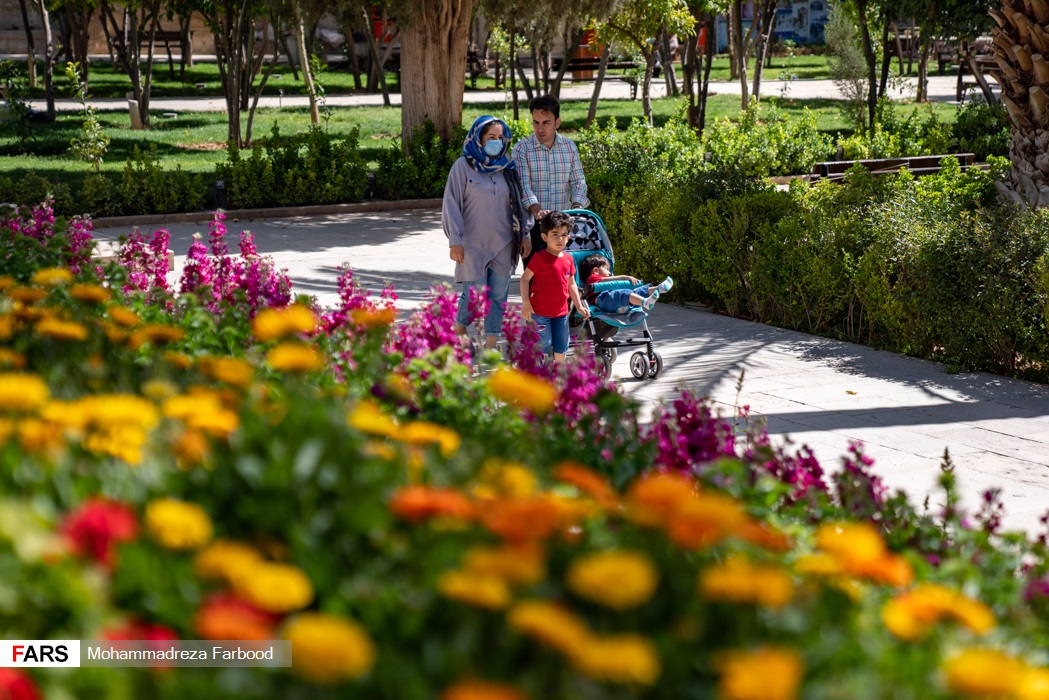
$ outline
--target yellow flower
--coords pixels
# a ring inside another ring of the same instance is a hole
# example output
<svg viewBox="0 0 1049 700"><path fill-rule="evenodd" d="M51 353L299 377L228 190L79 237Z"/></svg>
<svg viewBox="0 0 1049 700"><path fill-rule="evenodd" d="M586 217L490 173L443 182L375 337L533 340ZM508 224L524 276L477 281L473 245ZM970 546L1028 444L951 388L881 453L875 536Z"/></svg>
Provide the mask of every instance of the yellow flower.
<svg viewBox="0 0 1049 700"><path fill-rule="evenodd" d="M624 634L614 636L593 638L586 644L577 649L571 656L573 664L582 674L599 681L624 684L653 685L657 680L661 671L658 653L650 640L635 634Z"/></svg>
<svg viewBox="0 0 1049 700"><path fill-rule="evenodd" d="M136 350L146 343L156 346L164 345L181 340L185 334L183 330L175 327L155 324L151 324L143 327L131 334L127 345L133 350Z"/></svg>
<svg viewBox="0 0 1049 700"><path fill-rule="evenodd" d="M36 330L40 335L60 340L79 341L85 340L88 336L88 332L87 328L80 324L75 322L63 321L59 319L51 317L47 317L38 322L36 326Z"/></svg>
<svg viewBox="0 0 1049 700"><path fill-rule="evenodd" d="M212 522L206 512L195 504L170 498L153 500L146 508L145 519L146 526L151 535L162 545L170 549L181 550L198 548L208 542L212 535Z"/></svg>
<svg viewBox="0 0 1049 700"><path fill-rule="evenodd" d="M281 614L304 608L312 602L314 595L312 583L300 568L287 564L262 562L249 569L246 574L235 579L233 585L235 591L264 611Z"/></svg>
<svg viewBox="0 0 1049 700"><path fill-rule="evenodd" d="M156 401L162 401L174 395L177 395L178 387L173 383L169 381L161 379L153 379L142 383L141 392L144 396Z"/></svg>
<svg viewBox="0 0 1049 700"><path fill-rule="evenodd" d="M1028 670L1022 662L996 650L973 648L964 650L958 655L946 662L944 667L949 690L954 693L976 696L1013 696L1021 686Z"/></svg>
<svg viewBox="0 0 1049 700"><path fill-rule="evenodd" d="M506 581L499 577L491 574L467 570L453 570L445 572L438 577L437 589L446 597L479 607L492 610L503 609L510 603L511 593Z"/></svg>
<svg viewBox="0 0 1049 700"><path fill-rule="evenodd" d="M585 647L593 637L584 620L570 612L549 602L538 600L527 600L519 603L510 610L507 618L510 625L522 634L532 638L564 654L571 656Z"/></svg>
<svg viewBox="0 0 1049 700"><path fill-rule="evenodd" d="M222 410L223 406L218 396L210 391L190 394L174 396L166 400L162 407L162 412L165 417L181 420L186 420L195 414L202 412L213 412Z"/></svg>
<svg viewBox="0 0 1049 700"><path fill-rule="evenodd" d="M356 309L350 312L350 318L357 325L369 329L388 326L393 324L396 318L396 309L392 307L387 307L380 309Z"/></svg>
<svg viewBox="0 0 1049 700"><path fill-rule="evenodd" d="M394 438L398 436L401 427L394 420L384 413L376 403L366 400L361 400L354 408L347 419L348 425L360 431L371 435Z"/></svg>
<svg viewBox="0 0 1049 700"><path fill-rule="evenodd" d="M579 596L617 610L626 610L643 604L651 598L658 584L658 574L650 560L640 553L621 550L614 550L587 555L572 562L566 574L568 587Z"/></svg>
<svg viewBox="0 0 1049 700"><path fill-rule="evenodd" d="M995 619L990 610L981 602L967 597L958 592L943 586L932 584L922 584L913 590L900 594L886 604L882 610L882 619L887 628L897 637L906 641L915 641L925 636L935 622L943 618L954 619L976 634L984 634L995 626Z"/></svg>
<svg viewBox="0 0 1049 700"><path fill-rule="evenodd" d="M34 285L54 287L71 282L74 278L72 272L65 268L44 268L36 271L32 276L31 280Z"/></svg>
<svg viewBox="0 0 1049 700"><path fill-rule="evenodd" d="M8 348L0 348L0 368L16 369L20 369L24 367L26 363L26 359L24 355Z"/></svg>
<svg viewBox="0 0 1049 700"><path fill-rule="evenodd" d="M29 418L18 421L17 428L19 442L23 450L30 453L39 454L50 448L58 448L62 441L61 434L43 421L33 418ZM51 457L57 457L56 453Z"/></svg>
<svg viewBox="0 0 1049 700"><path fill-rule="evenodd" d="M173 448L177 464L181 469L187 469L204 461L208 454L209 444L205 435L196 430L189 430L180 435Z"/></svg>
<svg viewBox="0 0 1049 700"><path fill-rule="evenodd" d="M110 319L117 324L128 328L135 327L141 323L141 318L134 312L121 306L113 306L108 309L108 314Z"/></svg>
<svg viewBox="0 0 1049 700"><path fill-rule="evenodd" d="M31 305L36 303L47 297L49 293L45 290L27 287L13 287L7 291L7 295L13 300L26 305Z"/></svg>
<svg viewBox="0 0 1049 700"><path fill-rule="evenodd" d="M488 458L485 463L478 477L478 482L473 489L474 495L479 498L495 498L499 497L514 498L524 498L534 495L537 490L537 478L533 471L519 463L492 458Z"/></svg>
<svg viewBox="0 0 1049 700"><path fill-rule="evenodd" d="M251 364L241 358L223 357L215 357L211 358L203 358L199 361L198 365L203 373L212 379L234 386L244 388L248 386L254 378L255 370Z"/></svg>
<svg viewBox="0 0 1049 700"><path fill-rule="evenodd" d="M547 381L516 369L503 367L495 371L489 378L488 389L492 396L505 402L519 406L536 415L541 415L551 411L559 397L559 390Z"/></svg>
<svg viewBox="0 0 1049 700"><path fill-rule="evenodd" d="M82 302L92 304L100 304L109 301L111 295L109 291L104 288L97 285L89 284L77 284L72 287L69 294L75 299Z"/></svg>
<svg viewBox="0 0 1049 700"><path fill-rule="evenodd" d="M16 285L16 281L13 277L6 275L0 277L0 291L5 291Z"/></svg>
<svg viewBox="0 0 1049 700"><path fill-rule="evenodd" d="M410 445L420 446L430 444L437 444L441 452L445 457L450 457L458 450L461 444L461 438L454 430L437 424L423 421L414 421L403 426L397 436L400 441Z"/></svg>
<svg viewBox="0 0 1049 700"><path fill-rule="evenodd" d="M770 647L764 647L749 651L722 652L714 657L714 668L720 673L719 692L727 700L791 700L797 697L797 691L804 672L803 664L798 654L792 650Z"/></svg>
<svg viewBox="0 0 1049 700"><path fill-rule="evenodd" d="M320 370L324 365L324 360L320 353L313 347L305 344L288 342L279 345L270 350L267 355L267 362L274 370L289 372L308 372Z"/></svg>
<svg viewBox="0 0 1049 700"><path fill-rule="evenodd" d="M0 373L0 411L32 412L41 409L47 402L50 396L48 384L38 376L33 374Z"/></svg>
<svg viewBox="0 0 1049 700"><path fill-rule="evenodd" d="M440 696L440 700L527 700L527 696L511 686L472 680L458 683L446 689L444 693Z"/></svg>
<svg viewBox="0 0 1049 700"><path fill-rule="evenodd" d="M256 549L240 542L224 539L220 539L213 542L196 554L194 561L194 573L201 578L221 580L231 583L240 580L251 573L262 561L262 557Z"/></svg>
<svg viewBox="0 0 1049 700"><path fill-rule="evenodd" d="M478 547L468 551L464 558L464 568L473 572L495 576L511 583L529 585L539 582L546 574L541 550L537 547L516 547L482 548Z"/></svg>
<svg viewBox="0 0 1049 700"><path fill-rule="evenodd" d="M170 350L163 353L163 359L178 369L187 369L193 365L193 359L188 355Z"/></svg>
<svg viewBox="0 0 1049 700"><path fill-rule="evenodd" d="M12 314L0 314L0 339L8 339L12 336L15 329L16 319Z"/></svg>
<svg viewBox="0 0 1049 700"><path fill-rule="evenodd" d="M153 428L159 420L158 410L151 402L141 397L129 394L106 394L86 397L77 402L80 410L87 416L89 425L104 427L117 427L136 426L145 430Z"/></svg>
<svg viewBox="0 0 1049 700"><path fill-rule="evenodd" d="M1016 697L1020 700L1049 700L1049 670L1041 668L1029 668L1023 675L1022 681L1016 691Z"/></svg>
<svg viewBox="0 0 1049 700"><path fill-rule="evenodd" d="M355 623L347 619L319 613L304 613L297 616L285 625L282 636L292 644L293 673L316 684L330 685L365 675L374 664L376 656L374 645L366 633Z"/></svg>
<svg viewBox="0 0 1049 700"><path fill-rule="evenodd" d="M185 420L186 426L193 429L201 430L213 436L223 438L227 437L239 427L239 415L234 411L223 408L211 411L199 411L189 416Z"/></svg>
<svg viewBox="0 0 1049 700"><path fill-rule="evenodd" d="M782 568L771 566L756 566L740 557L731 557L725 563L711 567L701 572L699 579L699 591L707 600L755 604L768 607L780 607L788 603L793 595L794 585L790 576Z"/></svg>
<svg viewBox="0 0 1049 700"><path fill-rule="evenodd" d="M281 338L294 334L312 332L316 327L317 321L311 310L305 306L296 304L281 309L273 308L264 309L257 314L252 324L253 333L258 340L264 342Z"/></svg>

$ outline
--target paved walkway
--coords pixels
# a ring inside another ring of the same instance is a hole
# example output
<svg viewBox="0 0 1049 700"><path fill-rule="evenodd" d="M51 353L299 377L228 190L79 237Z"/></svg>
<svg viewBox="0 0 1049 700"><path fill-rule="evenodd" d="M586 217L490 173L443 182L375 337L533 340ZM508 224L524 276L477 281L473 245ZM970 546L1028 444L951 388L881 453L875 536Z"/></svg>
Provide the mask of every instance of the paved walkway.
<svg viewBox="0 0 1049 700"><path fill-rule="evenodd" d="M761 92L762 96L777 97L788 87L786 94L793 99L843 99L840 92L831 80L797 80L789 82L775 80L763 82ZM155 97L150 100L151 111L158 113L196 111L226 111L225 99L208 97L160 98ZM956 76L930 76L929 83L930 100L946 102L956 101ZM326 103L331 106L379 106L383 105L381 94L358 94L354 95L329 95ZM464 103L496 103L503 101L510 110L511 98L510 92L484 91L467 91L464 95ZM292 107L308 107L308 98L304 96L267 97L260 98L259 108ZM561 98L565 101L590 100L593 88L593 82L575 84L567 83L562 89ZM609 80L603 84L601 95L603 99L629 99L629 86L620 80ZM101 111L127 109L127 100L107 98L89 100ZM710 93L741 95L741 85L737 82L711 82ZM892 92L892 98L915 97L917 80L912 78L907 80L903 88ZM55 100L58 111L78 111L81 107L74 99ZM652 83L652 98L666 96L665 82L660 78ZM390 94L393 105L401 105L401 94ZM43 100L36 100L31 103L35 109L44 109ZM523 105L528 101L522 90L518 97Z"/></svg>
<svg viewBox="0 0 1049 700"><path fill-rule="evenodd" d="M627 354L619 357L612 374L625 391L649 403L673 396L682 386L708 395L729 415L739 402L766 419L774 437L810 445L825 467L836 467L851 439L865 442L878 470L890 486L905 489L918 504L929 494L933 510L942 502L942 495L934 490L941 456L949 449L967 505L976 506L982 490L997 485L1004 489L1007 527L1039 530L1037 518L1049 508L1049 387L981 373L947 374L939 364L720 316L695 308L660 302L650 315L650 325L666 367L656 381L637 381L629 374ZM437 210L419 210L374 214L355 214L228 223L232 242L243 228L251 228L261 253L273 256L279 265L288 269L296 291L315 295L327 306L337 301L336 279L340 263L349 263L365 286L377 292L387 281L395 284L402 310L414 308L434 282L450 282L452 269ZM207 232L205 224L170 225L178 276L194 231ZM98 238L113 238L131 229L99 230ZM739 397L735 389L741 374L745 375Z"/></svg>

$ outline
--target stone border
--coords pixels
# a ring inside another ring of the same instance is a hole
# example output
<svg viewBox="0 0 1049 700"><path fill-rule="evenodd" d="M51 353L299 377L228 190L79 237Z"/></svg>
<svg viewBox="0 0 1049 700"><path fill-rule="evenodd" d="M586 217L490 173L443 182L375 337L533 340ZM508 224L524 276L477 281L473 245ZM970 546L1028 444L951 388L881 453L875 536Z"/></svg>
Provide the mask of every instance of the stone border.
<svg viewBox="0 0 1049 700"><path fill-rule="evenodd" d="M250 220L304 216L317 216L335 214L344 214L439 208L442 203L442 199L415 199L411 200L374 201L340 204L229 210L225 212L228 220ZM102 217L91 220L95 229L130 226L147 226L180 223L202 223L211 222L214 211L195 212L134 216Z"/></svg>

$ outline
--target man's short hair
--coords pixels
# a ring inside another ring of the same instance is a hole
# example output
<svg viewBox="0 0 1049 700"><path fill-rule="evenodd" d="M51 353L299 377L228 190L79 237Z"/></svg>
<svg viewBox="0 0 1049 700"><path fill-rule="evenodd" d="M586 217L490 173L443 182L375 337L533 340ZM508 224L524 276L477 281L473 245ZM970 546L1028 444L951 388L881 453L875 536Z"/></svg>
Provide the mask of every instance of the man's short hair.
<svg viewBox="0 0 1049 700"><path fill-rule="evenodd" d="M538 110L550 111L556 119L560 117L560 103L558 99L552 95L547 94L537 96L532 99L529 104L529 110L531 114Z"/></svg>
<svg viewBox="0 0 1049 700"><path fill-rule="evenodd" d="M565 227L571 230L574 222L570 215L562 211L555 210L547 213L540 222L540 227L541 233L547 233L556 228Z"/></svg>

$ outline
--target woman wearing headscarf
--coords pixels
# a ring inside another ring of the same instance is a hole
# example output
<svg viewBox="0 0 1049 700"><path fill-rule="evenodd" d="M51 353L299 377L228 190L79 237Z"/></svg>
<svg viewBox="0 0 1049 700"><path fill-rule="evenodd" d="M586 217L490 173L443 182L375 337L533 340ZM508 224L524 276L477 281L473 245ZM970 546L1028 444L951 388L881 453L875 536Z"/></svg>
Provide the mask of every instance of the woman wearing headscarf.
<svg viewBox="0 0 1049 700"><path fill-rule="evenodd" d="M454 280L462 286L456 319L456 331L465 335L470 320L469 299L471 288L482 285L488 287L489 310L484 322L485 346L494 349L500 332L510 279L521 253L523 233L531 228L531 214L521 206L522 190L516 167L509 156L511 129L501 120L488 115L477 118L463 143L462 155L451 167L444 194L442 212L442 225L449 242L449 256L456 263Z"/></svg>

